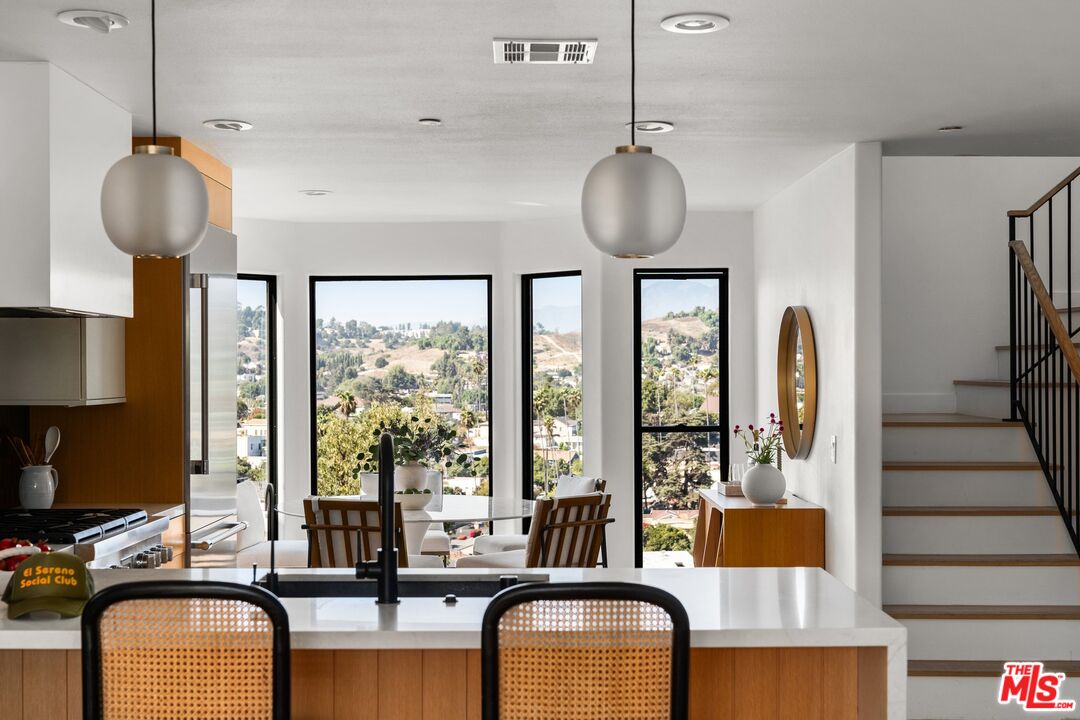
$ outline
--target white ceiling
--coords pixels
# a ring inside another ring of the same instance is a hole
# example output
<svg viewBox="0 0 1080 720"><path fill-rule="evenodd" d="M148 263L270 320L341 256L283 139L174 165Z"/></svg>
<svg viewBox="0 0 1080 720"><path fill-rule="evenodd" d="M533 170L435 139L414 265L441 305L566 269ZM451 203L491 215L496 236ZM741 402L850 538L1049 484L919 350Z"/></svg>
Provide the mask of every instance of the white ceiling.
<svg viewBox="0 0 1080 720"><path fill-rule="evenodd" d="M576 210L582 181L592 164L628 139L622 125L628 118L628 0L158 0L159 127L162 134L183 134L217 154L235 169L236 216L313 221L499 219L567 214ZM692 209L752 208L852 141L883 140L892 154L1080 154L1080 4L1072 0L722 0L638 0L638 117L674 120L676 132L651 138L653 147L682 170ZM50 60L135 113L137 130L149 130L149 0L0 0L0 59ZM497 66L492 63L491 41L494 36L599 39L593 66ZM704 9L730 14L733 25L719 34L680 37L660 30L659 19L676 12ZM56 11L86 6L120 12L131 19L131 27L108 36L60 25ZM206 130L200 122L217 116L251 121L256 130L239 135ZM298 194L302 188L332 188L334 195L312 199ZM420 127L417 118L442 117L442 128ZM937 126L966 125L961 134L940 135ZM544 208L518 206L513 201L546 203Z"/></svg>

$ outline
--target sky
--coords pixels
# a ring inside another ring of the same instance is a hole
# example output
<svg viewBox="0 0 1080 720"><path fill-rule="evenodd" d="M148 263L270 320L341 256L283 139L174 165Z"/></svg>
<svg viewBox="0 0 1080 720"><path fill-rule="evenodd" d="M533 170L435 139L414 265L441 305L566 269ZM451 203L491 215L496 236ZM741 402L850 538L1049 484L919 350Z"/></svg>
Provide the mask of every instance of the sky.
<svg viewBox="0 0 1080 720"><path fill-rule="evenodd" d="M241 279L237 281L237 294L238 304L243 307L249 307L254 308L266 305L266 286L264 281L246 280Z"/></svg>
<svg viewBox="0 0 1080 720"><path fill-rule="evenodd" d="M532 282L532 294L533 322L541 324L548 330L564 333L579 332L581 328L581 275L535 278Z"/></svg>
<svg viewBox="0 0 1080 720"><path fill-rule="evenodd" d="M455 321L470 326L486 326L488 311L486 280L411 280L339 281L319 282L316 287L316 317L327 320L333 317L340 321L354 320L367 322L376 326L394 326L407 323L416 325L441 321Z"/></svg>

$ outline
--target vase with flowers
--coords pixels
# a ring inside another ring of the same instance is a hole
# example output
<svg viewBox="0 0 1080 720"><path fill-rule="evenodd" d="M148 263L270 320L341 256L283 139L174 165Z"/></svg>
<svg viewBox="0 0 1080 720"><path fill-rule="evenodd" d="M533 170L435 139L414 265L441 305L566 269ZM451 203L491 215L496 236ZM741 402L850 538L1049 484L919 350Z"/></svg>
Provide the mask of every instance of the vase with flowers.
<svg viewBox="0 0 1080 720"><path fill-rule="evenodd" d="M742 493L755 506L771 507L784 496L786 483L783 473L773 464L779 456L782 441L783 423L774 413L770 413L767 427L750 425L744 428L738 425L734 427L733 433L742 440L746 448L746 453L750 467L742 478Z"/></svg>

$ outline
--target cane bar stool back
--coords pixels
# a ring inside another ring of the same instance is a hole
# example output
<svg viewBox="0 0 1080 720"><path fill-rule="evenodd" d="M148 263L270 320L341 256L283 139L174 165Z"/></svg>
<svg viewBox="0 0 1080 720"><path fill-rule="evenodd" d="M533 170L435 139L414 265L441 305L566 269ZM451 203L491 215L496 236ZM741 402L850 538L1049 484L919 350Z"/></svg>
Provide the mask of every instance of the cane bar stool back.
<svg viewBox="0 0 1080 720"><path fill-rule="evenodd" d="M315 568L352 568L358 562L375 560L377 551L381 545L381 519L378 501L345 500L310 497L304 499L305 526L309 537L310 559L309 566ZM395 502L395 533L400 567L409 567L409 558L405 535L401 505ZM358 546L358 536L360 557L356 557Z"/></svg>
<svg viewBox="0 0 1080 720"><path fill-rule="evenodd" d="M100 591L87 603L82 618L83 719L88 720L191 720L286 720L289 716L289 626L286 611L274 596L258 587L216 582L149 581L116 585Z"/></svg>
<svg viewBox="0 0 1080 720"><path fill-rule="evenodd" d="M686 720L688 708L689 624L685 610L673 595L653 587L624 583L538 583L515 586L498 594L486 609L482 629L482 718L486 720Z"/></svg>

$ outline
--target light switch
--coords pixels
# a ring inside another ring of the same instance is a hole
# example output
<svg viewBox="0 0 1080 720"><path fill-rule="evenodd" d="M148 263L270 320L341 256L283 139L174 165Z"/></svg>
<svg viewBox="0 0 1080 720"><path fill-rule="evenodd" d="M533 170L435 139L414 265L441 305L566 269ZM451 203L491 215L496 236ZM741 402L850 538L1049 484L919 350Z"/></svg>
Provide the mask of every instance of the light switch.
<svg viewBox="0 0 1080 720"><path fill-rule="evenodd" d="M830 455L832 463L836 464L837 460L837 436L833 434L830 438Z"/></svg>

